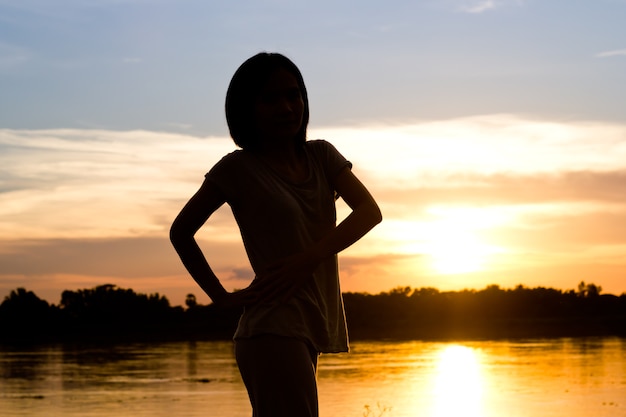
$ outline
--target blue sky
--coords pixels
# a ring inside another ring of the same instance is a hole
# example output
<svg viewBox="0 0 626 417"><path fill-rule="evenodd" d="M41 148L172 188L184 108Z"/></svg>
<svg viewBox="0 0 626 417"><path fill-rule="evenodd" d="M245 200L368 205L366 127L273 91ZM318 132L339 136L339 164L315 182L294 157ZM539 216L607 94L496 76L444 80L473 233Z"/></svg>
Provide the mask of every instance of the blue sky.
<svg viewBox="0 0 626 417"><path fill-rule="evenodd" d="M626 57L626 2L622 0L527 0L317 1L106 0L0 0L0 126L7 128L66 128L145 129L163 131L184 131L200 135L224 134L223 99L229 77L244 59L261 50L279 51L288 54L301 67L311 93L314 126L437 119L495 113L514 113L561 119L624 120Z"/></svg>
<svg viewBox="0 0 626 417"><path fill-rule="evenodd" d="M23 286L56 303L61 291L110 283L145 292L161 292L180 305L188 292L200 292L185 272L166 238L171 221L202 180L204 174L222 155L234 149L223 115L224 94L233 71L248 57L262 50L282 52L292 58L302 71L309 91L311 110L310 136L327 138L354 163L354 171L372 191L383 211L385 221L339 258L345 291L383 291L397 286L434 287L446 290L481 288L490 284L575 288L580 281L594 282L613 294L626 292L626 98L626 0L494 0L348 1L64 0L0 0L0 295ZM252 276L231 214L225 207L213 216L198 236L210 262L229 289L243 287ZM348 210L339 202L340 218Z"/></svg>

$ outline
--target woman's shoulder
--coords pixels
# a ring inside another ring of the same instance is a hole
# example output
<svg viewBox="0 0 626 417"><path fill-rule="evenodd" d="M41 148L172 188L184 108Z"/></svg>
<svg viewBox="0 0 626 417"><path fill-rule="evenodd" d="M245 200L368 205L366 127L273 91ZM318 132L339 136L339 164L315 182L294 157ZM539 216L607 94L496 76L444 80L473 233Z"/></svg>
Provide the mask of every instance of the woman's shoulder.
<svg viewBox="0 0 626 417"><path fill-rule="evenodd" d="M250 158L249 153L241 149L237 149L225 155L212 167L207 175L214 175L220 173L228 173L236 171L239 172L248 164L246 163Z"/></svg>
<svg viewBox="0 0 626 417"><path fill-rule="evenodd" d="M214 166L222 165L231 166L236 166L250 160L252 156L251 156L250 152L240 149L236 149L223 156Z"/></svg>
<svg viewBox="0 0 626 417"><path fill-rule="evenodd" d="M332 147L332 146L327 140L323 139L310 139L305 142L305 146L312 149L325 148Z"/></svg>
<svg viewBox="0 0 626 417"><path fill-rule="evenodd" d="M240 160L246 156L247 152L241 149L237 149L228 153L223 156L222 157L218 163L227 162L225 163L234 162Z"/></svg>
<svg viewBox="0 0 626 417"><path fill-rule="evenodd" d="M340 152L337 150L335 146L328 141L324 139L312 139L305 142L306 149L321 156L335 158L333 157L341 156Z"/></svg>
<svg viewBox="0 0 626 417"><path fill-rule="evenodd" d="M352 167L352 165L331 143L323 139L317 139L313 140L306 141L307 152L317 161L323 166L325 170L330 172L332 176L337 173L341 169L346 166Z"/></svg>
<svg viewBox="0 0 626 417"><path fill-rule="evenodd" d="M312 139L306 141L305 144L307 151L317 154L322 155L326 155L330 154L337 153L336 149L331 143L324 139Z"/></svg>

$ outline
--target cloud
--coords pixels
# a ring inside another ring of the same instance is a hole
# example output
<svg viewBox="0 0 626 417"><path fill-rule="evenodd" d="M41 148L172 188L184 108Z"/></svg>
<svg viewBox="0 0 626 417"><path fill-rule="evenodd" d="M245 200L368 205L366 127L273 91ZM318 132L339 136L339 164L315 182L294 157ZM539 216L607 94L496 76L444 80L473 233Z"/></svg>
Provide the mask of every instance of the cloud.
<svg viewBox="0 0 626 417"><path fill-rule="evenodd" d="M479 14L494 10L497 8L507 7L513 5L521 6L524 4L524 0L466 0L462 4L458 6L457 10L461 12L472 14Z"/></svg>
<svg viewBox="0 0 626 417"><path fill-rule="evenodd" d="M0 274L9 275L25 274L30 275L55 274L131 278L184 275L186 273L167 237L137 237L105 239L45 239L21 241L0 241ZM220 269L238 271L244 271L248 265L243 255L242 243L200 239L199 243L210 260L219 260Z"/></svg>
<svg viewBox="0 0 626 417"><path fill-rule="evenodd" d="M552 254L552 260L559 259L553 254L560 253L566 255L575 252L577 256L570 260L571 264L584 259L600 261L602 257L609 257L622 261L626 248L626 210L610 212L598 209L593 210L566 212L542 212L528 213L515 224L503 225L489 233L490 238L506 241L509 247L539 254Z"/></svg>
<svg viewBox="0 0 626 417"><path fill-rule="evenodd" d="M623 49L619 50L614 50L606 51L596 54L595 56L599 58L606 58L620 56L626 56L626 49Z"/></svg>
<svg viewBox="0 0 626 417"><path fill-rule="evenodd" d="M165 219L171 219L202 182L203 176L219 158L235 148L231 140L208 138L140 131L59 130L22 131L0 130L0 179L0 238L111 237L166 233Z"/></svg>
<svg viewBox="0 0 626 417"><path fill-rule="evenodd" d="M626 126L599 122L560 122L532 120L506 115L487 116L394 126L368 126L311 130L310 137L328 137L354 164L354 170L381 200L381 204L393 213L415 211L430 204L513 204L566 201L622 202L626 162ZM186 200L196 191L210 167L235 147L229 138L200 138L188 135L142 131L60 130L0 130L0 239L105 238L135 236L165 236L171 221ZM230 241L239 240L230 211L226 208L214 216L206 230Z"/></svg>
<svg viewBox="0 0 626 417"><path fill-rule="evenodd" d="M403 189L393 188L378 190L376 196L387 202L393 202L398 216L403 212L410 215L436 202L441 205L478 205L482 206L523 205L556 205L613 206L626 205L626 169L615 171L570 171L555 173L518 175L513 173L500 173L489 175L458 174L434 178L430 184L425 180L423 184Z"/></svg>
<svg viewBox="0 0 626 417"><path fill-rule="evenodd" d="M492 0L481 0L480 2L467 5L459 7L461 11L474 14L482 13L488 10L494 9L496 6L496 1Z"/></svg>
<svg viewBox="0 0 626 417"><path fill-rule="evenodd" d="M515 265L526 270L598 260L609 270L626 248L626 233L620 225L626 222L626 126L616 123L585 121L549 121L510 115L488 115L475 117L397 125L377 125L311 129L310 138L327 137L354 165L354 171L371 190L381 206L385 221L342 255L341 267L346 291L382 291L398 285L415 285L417 275L425 285L453 288L455 280L448 276L441 286L426 279L441 279L429 267L428 247L443 238L475 239L489 248L490 269L484 272L485 280L494 278L497 271L515 271ZM196 191L211 166L235 147L229 137L201 138L189 135L156 132L59 129L55 130L0 130L0 289L19 283L30 289L52 290L47 283L54 282L57 287L67 280L67 286L109 283L149 288L149 282L177 293L196 291L168 241L167 230L185 201ZM197 235L216 273L230 286L240 288L250 279L250 269L232 213L226 206L216 212ZM341 200L338 205L339 219L350 211Z"/></svg>
<svg viewBox="0 0 626 417"><path fill-rule="evenodd" d="M187 292L201 293L183 266L166 236L156 237L145 237L81 239L0 240L0 297L18 287L26 287L51 302L58 302L60 291L92 287L108 283L148 293L157 292L166 293L171 301L181 304ZM251 278L251 271L240 242L209 241L200 238L199 243L216 273L228 289L243 288ZM203 302L208 302L208 298L203 296Z"/></svg>
<svg viewBox="0 0 626 417"><path fill-rule="evenodd" d="M309 136L330 138L337 148L353 160L355 171L362 172L372 181L382 188L413 189L416 184L431 183L435 181L447 182L450 176L459 174L484 175L499 173L533 174L540 173L556 173L568 171L603 171L618 170L626 167L626 124L585 121L569 121L565 122L531 119L510 115L487 115L473 117L400 125L377 125L342 128L314 129Z"/></svg>

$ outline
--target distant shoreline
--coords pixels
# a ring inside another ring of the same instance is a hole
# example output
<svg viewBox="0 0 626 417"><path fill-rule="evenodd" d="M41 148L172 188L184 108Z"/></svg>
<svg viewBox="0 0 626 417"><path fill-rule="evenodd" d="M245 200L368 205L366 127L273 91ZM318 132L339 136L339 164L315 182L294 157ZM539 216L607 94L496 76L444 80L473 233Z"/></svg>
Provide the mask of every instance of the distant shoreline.
<svg viewBox="0 0 626 417"><path fill-rule="evenodd" d="M343 293L350 338L354 340L430 340L552 338L602 336L626 337L626 295L601 294L601 287L582 282L576 290L564 291L547 288L527 288L520 285L514 289L503 289L494 285L478 291L441 292L432 288L398 288L374 295L363 293ZM167 298L158 294L145 295L111 285L105 285L89 289L64 292L59 305L51 305L40 299L32 292L21 288L11 292L0 305L0 343L99 343L144 341L231 340L241 311L220 309L211 304L203 305L197 304L193 295L188 295L186 307L170 306Z"/></svg>

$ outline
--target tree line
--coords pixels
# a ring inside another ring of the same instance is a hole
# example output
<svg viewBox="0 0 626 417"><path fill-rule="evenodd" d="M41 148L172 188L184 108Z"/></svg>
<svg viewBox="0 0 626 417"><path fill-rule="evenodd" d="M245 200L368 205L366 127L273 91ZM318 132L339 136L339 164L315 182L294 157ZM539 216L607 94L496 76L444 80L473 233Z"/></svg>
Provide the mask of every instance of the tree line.
<svg viewBox="0 0 626 417"><path fill-rule="evenodd" d="M481 290L443 291L433 288L420 288L402 287L376 294L344 292L344 300L350 336L354 339L394 338L398 339L560 337L617 335L626 337L626 292L620 295L602 294L600 286L581 282L575 290L562 290L541 287L531 288L520 285L512 289L504 289L494 284ZM89 289L63 292L59 304L50 304L31 291L21 288L11 291L0 305L0 342L104 342L153 340L228 339L233 335L241 310L199 304L193 294L188 294L184 306L171 306L167 297L157 294L143 294L109 284Z"/></svg>

